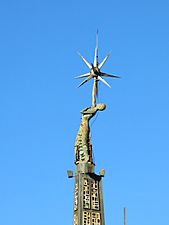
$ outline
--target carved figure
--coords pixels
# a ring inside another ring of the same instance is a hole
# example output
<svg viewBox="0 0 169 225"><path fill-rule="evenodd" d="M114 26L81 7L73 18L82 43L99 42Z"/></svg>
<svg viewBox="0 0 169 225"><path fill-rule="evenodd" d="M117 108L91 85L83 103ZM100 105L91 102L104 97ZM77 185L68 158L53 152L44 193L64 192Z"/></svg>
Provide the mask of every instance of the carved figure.
<svg viewBox="0 0 169 225"><path fill-rule="evenodd" d="M82 117L80 127L76 138L75 145L75 151L76 159L78 154L78 161L88 162L89 161L90 153L90 144L91 146L90 139L90 129L89 122L92 117L94 117L97 111L103 111L106 107L106 105L102 103L101 104L97 104L96 106L89 107L84 109L81 111Z"/></svg>
<svg viewBox="0 0 169 225"><path fill-rule="evenodd" d="M94 80L92 92L92 106L81 111L82 117L80 127L76 138L75 145L75 154L76 158L75 163L82 162L91 162L92 164L92 149L90 139L90 133L89 120L93 117L94 117L97 111L101 111L105 109L106 105L102 103L103 104L98 104L97 105L96 100L98 93L98 82L100 81L107 85L109 88L110 86L105 79L104 81L103 77L118 78L120 77L118 76L109 74L102 72L101 73L101 69L104 64L110 55L110 53L105 57L101 63L98 62L98 33L97 31L96 38L96 45L94 57L94 62L95 63L91 64L79 53L79 54L81 58L90 70L90 72L84 74L76 77L77 78L85 78L85 80L80 83L79 87L80 87L92 79Z"/></svg>

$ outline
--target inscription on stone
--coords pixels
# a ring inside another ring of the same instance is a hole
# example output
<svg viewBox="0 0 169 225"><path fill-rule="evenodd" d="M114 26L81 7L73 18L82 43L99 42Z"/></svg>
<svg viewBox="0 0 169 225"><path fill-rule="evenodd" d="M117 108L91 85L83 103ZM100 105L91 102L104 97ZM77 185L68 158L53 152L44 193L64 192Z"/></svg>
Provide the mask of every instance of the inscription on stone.
<svg viewBox="0 0 169 225"><path fill-rule="evenodd" d="M84 209L90 209L90 190L89 179L85 178L83 180L83 205Z"/></svg>
<svg viewBox="0 0 169 225"><path fill-rule="evenodd" d="M93 211L92 215L92 219L91 217L92 221L91 225L101 225L100 214L101 213L94 213Z"/></svg>
<svg viewBox="0 0 169 225"><path fill-rule="evenodd" d="M84 211L83 214L83 225L91 225L90 220L90 213L86 211Z"/></svg>
<svg viewBox="0 0 169 225"><path fill-rule="evenodd" d="M98 185L98 181L92 181L91 186L91 203L92 209L99 210L99 194Z"/></svg>

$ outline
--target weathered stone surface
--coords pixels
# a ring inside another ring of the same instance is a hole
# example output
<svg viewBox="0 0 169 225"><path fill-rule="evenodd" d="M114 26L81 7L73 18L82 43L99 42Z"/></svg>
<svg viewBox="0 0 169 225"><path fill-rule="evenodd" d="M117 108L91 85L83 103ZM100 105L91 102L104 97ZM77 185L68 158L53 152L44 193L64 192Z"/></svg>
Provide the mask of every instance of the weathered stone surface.
<svg viewBox="0 0 169 225"><path fill-rule="evenodd" d="M104 211L103 207L102 186L102 177L93 173L77 173L75 177L74 194L74 212L73 225L104 225Z"/></svg>

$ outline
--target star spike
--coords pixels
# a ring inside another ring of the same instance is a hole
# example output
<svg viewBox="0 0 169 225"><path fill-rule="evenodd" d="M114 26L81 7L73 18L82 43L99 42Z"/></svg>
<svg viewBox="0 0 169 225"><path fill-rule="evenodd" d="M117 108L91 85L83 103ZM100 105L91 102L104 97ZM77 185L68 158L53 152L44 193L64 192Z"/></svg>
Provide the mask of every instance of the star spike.
<svg viewBox="0 0 169 225"><path fill-rule="evenodd" d="M96 36L96 45L95 49L94 62L94 67L97 67L98 65L98 31L97 29Z"/></svg>
<svg viewBox="0 0 169 225"><path fill-rule="evenodd" d="M88 67L90 69L92 69L92 67L90 63L78 52L77 52L81 58L85 63Z"/></svg>
<svg viewBox="0 0 169 225"><path fill-rule="evenodd" d="M100 76L98 76L98 79L101 81L110 88L112 87Z"/></svg>
<svg viewBox="0 0 169 225"><path fill-rule="evenodd" d="M90 72L88 73L74 77L77 78L81 78L90 76Z"/></svg>
<svg viewBox="0 0 169 225"><path fill-rule="evenodd" d="M98 68L101 69L101 68L107 60L111 53L110 51L107 55L99 65Z"/></svg>
<svg viewBox="0 0 169 225"><path fill-rule="evenodd" d="M78 87L80 87L94 77L92 76L87 77L83 82L82 81Z"/></svg>
<svg viewBox="0 0 169 225"><path fill-rule="evenodd" d="M105 73L102 73L101 71L100 76L102 76L114 78L122 78L116 75L113 75Z"/></svg>

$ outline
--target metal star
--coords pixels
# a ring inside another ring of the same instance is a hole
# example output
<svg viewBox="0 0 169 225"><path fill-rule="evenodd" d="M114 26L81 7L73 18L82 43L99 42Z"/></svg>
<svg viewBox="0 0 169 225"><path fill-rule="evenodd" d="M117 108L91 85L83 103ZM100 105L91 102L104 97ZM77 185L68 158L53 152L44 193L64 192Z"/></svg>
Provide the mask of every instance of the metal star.
<svg viewBox="0 0 169 225"><path fill-rule="evenodd" d="M108 82L103 79L103 77L120 78L119 76L108 74L100 71L101 67L102 67L110 55L110 53L108 53L106 57L105 57L101 63L98 63L98 32L97 30L96 37L96 44L94 58L94 62L95 63L91 64L79 53L77 54L79 54L81 58L90 70L90 72L76 77L74 78L82 78L87 77L83 82L82 81L78 87L80 87L87 82L93 78L95 79L93 80L99 81L99 80L103 82L106 85L111 88L111 87ZM97 91L97 86L96 84L95 95L97 95L98 89Z"/></svg>

